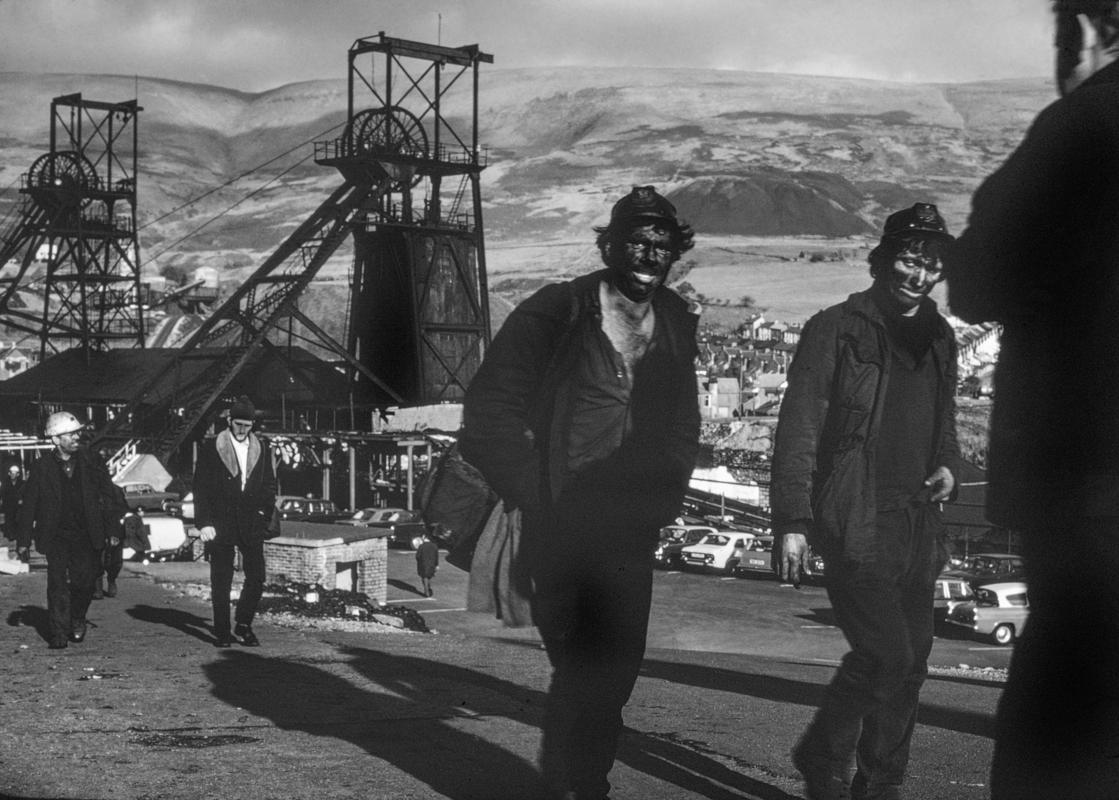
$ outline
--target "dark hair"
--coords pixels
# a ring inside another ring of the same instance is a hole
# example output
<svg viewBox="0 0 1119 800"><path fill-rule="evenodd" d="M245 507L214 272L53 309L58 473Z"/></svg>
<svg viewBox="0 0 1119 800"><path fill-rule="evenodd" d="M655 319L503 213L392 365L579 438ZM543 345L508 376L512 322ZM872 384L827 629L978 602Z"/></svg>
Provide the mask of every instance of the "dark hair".
<svg viewBox="0 0 1119 800"><path fill-rule="evenodd" d="M880 242L868 255L868 262L870 266L870 274L876 279L885 274L892 266L898 256L905 253L933 258L939 261L942 257L945 241L935 237L918 235L899 237L884 237Z"/></svg>
<svg viewBox="0 0 1119 800"><path fill-rule="evenodd" d="M597 233L596 244L605 262L611 263L611 252L620 252L631 232L644 224L651 224L658 229L668 232L671 236L674 262L679 259L681 255L694 247L694 229L683 220L677 220L675 224L653 221L645 223L638 219L623 223L604 226L596 226L592 229Z"/></svg>

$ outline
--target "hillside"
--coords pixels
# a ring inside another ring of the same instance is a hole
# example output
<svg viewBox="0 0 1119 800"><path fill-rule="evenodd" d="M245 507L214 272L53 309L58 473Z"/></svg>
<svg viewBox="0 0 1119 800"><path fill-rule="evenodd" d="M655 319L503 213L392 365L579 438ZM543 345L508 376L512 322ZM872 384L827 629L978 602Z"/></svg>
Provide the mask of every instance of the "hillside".
<svg viewBox="0 0 1119 800"><path fill-rule="evenodd" d="M490 282L511 302L541 281L596 267L590 227L605 220L611 202L636 183L653 183L668 193L699 234L689 281L716 303L748 296L777 315L802 316L866 284L865 251L887 212L921 199L938 203L953 229L962 228L972 188L1017 144L1034 114L1054 97L1048 80L935 85L704 70L567 69L483 71L480 87L480 139L489 149L489 166L482 175ZM337 172L313 164L311 141L334 136L346 113L345 80L300 83L257 94L149 78L0 73L0 218L18 201L19 176L48 148L50 98L70 93L112 102L138 97L141 106L139 191L142 245L146 270L216 265L232 279L255 266L339 184ZM332 262L315 309L330 307L344 289L345 254ZM805 251L829 254L818 264L798 261ZM470 109L448 105L447 116L467 114ZM247 172L228 188L216 188ZM253 169L275 158L265 171Z"/></svg>

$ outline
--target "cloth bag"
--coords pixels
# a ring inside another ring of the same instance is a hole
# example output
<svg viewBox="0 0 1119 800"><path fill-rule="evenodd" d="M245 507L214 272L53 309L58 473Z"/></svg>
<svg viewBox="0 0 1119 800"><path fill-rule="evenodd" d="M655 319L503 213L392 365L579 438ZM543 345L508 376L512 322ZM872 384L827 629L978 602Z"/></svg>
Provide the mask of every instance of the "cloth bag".
<svg viewBox="0 0 1119 800"><path fill-rule="evenodd" d="M498 503L498 498L479 471L464 459L456 442L444 452L421 489L420 504L424 521L430 526L440 528L439 538L446 542L448 551L446 562L461 569L469 571L479 537L491 512Z"/></svg>

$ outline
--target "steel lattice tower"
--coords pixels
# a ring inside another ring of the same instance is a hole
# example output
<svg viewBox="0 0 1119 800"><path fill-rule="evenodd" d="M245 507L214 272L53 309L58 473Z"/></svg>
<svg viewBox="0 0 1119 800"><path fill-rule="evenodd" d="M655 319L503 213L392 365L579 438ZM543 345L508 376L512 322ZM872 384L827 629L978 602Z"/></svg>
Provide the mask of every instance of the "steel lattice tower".
<svg viewBox="0 0 1119 800"><path fill-rule="evenodd" d="M341 137L315 144L315 162L338 169L343 182L194 333L173 361L148 380L99 437L141 439L147 448L166 459L188 439L238 376L264 349L281 359L294 334L328 352L347 373L357 404L416 405L460 398L481 360L490 337L481 213L480 171L485 167L477 142L479 64L494 60L475 45L453 48L389 38L382 34L357 40L350 48L347 122ZM300 310L297 300L333 253L353 233L354 259L343 344ZM209 364L188 382L178 379L191 359ZM457 119L453 124L445 106L457 87L468 99L452 107Z"/></svg>
<svg viewBox="0 0 1119 800"><path fill-rule="evenodd" d="M0 274L0 324L39 336L41 358L77 346L89 351L118 346L144 346L144 320L140 297L139 248L136 233L137 114L141 109L135 101L112 103L86 100L78 93L52 99L49 152L36 159L20 183L23 197L12 224L0 233L0 265L16 264ZM41 310L27 303L27 298L42 298Z"/></svg>

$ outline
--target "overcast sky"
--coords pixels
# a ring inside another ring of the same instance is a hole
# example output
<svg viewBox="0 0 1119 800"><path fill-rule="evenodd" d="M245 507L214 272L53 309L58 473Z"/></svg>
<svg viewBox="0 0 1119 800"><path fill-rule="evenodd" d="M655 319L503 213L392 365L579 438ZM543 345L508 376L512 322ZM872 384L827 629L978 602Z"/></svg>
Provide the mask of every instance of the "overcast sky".
<svg viewBox="0 0 1119 800"><path fill-rule="evenodd" d="M257 92L299 80L346 77L346 51L354 39L383 31L390 36L452 46L476 44L496 58L493 68L560 66L661 66L799 73L927 82L949 82L1050 75L1052 31L1048 0L0 0L0 71L104 73L160 77Z"/></svg>

